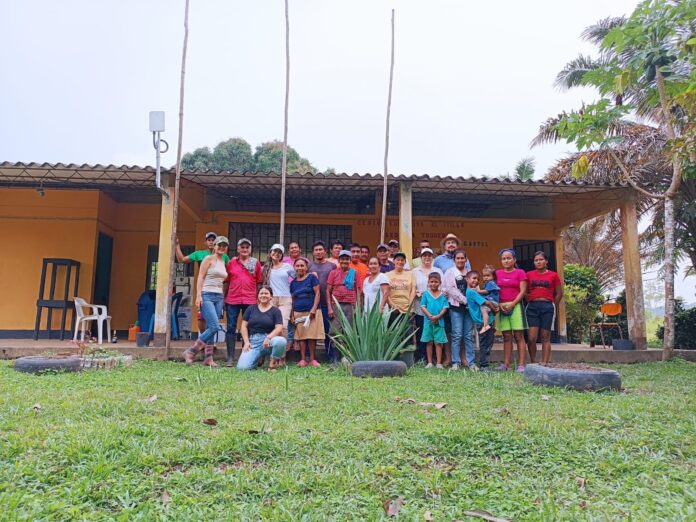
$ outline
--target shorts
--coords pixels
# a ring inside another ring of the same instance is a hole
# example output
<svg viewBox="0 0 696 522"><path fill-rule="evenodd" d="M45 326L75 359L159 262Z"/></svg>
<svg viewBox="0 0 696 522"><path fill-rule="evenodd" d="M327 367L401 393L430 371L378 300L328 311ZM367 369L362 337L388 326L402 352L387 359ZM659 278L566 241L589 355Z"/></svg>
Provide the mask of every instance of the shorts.
<svg viewBox="0 0 696 522"><path fill-rule="evenodd" d="M426 343L435 342L433 343L444 344L448 342L443 320L443 325L437 324L433 324L428 318L424 318L423 330L421 336L421 342Z"/></svg>
<svg viewBox="0 0 696 522"><path fill-rule="evenodd" d="M519 302L513 309L510 314L504 314L500 311L496 316L496 328L498 332L517 331L521 331L527 329L525 314L523 312L522 306Z"/></svg>
<svg viewBox="0 0 696 522"><path fill-rule="evenodd" d="M554 302L549 301L539 300L535 300L528 303L526 307L526 314L527 322L529 327L535 327L543 330L552 331L554 328L555 317L556 311Z"/></svg>

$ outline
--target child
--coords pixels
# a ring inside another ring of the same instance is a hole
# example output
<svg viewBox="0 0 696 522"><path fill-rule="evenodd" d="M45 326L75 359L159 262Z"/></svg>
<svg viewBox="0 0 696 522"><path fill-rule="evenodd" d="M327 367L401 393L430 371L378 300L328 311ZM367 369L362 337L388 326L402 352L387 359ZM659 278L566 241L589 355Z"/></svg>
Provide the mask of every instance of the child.
<svg viewBox="0 0 696 522"><path fill-rule="evenodd" d="M480 295L486 296L487 300L492 302L497 305L499 302L500 289L495 280L495 268L490 265L486 265L482 270L482 276L484 287L484 289L476 289ZM479 333L483 334L491 328L490 321L490 316L491 308L484 304L481 308L481 312L483 320L483 325Z"/></svg>
<svg viewBox="0 0 696 522"><path fill-rule="evenodd" d="M442 369L442 351L443 345L447 343L447 338L445 330L443 317L446 313L449 307L448 301L445 295L440 291L441 277L439 273L435 272L431 272L428 276L428 289L421 297L421 308L426 318L421 335L421 341L427 344L426 351L426 355L428 363L426 368L433 368L432 360L433 344L435 345L436 351L436 361L438 369Z"/></svg>
<svg viewBox="0 0 696 522"><path fill-rule="evenodd" d="M483 324L482 310L484 306L489 307L491 311L496 311L498 307L497 303L484 298L480 293L479 286L479 273L476 271L469 271L466 276L468 287L466 291L466 295L469 313L475 325L480 328ZM488 329L481 329L478 336L480 356L479 361L479 368L485 371L489 365L490 352L494 341L494 332L490 325Z"/></svg>

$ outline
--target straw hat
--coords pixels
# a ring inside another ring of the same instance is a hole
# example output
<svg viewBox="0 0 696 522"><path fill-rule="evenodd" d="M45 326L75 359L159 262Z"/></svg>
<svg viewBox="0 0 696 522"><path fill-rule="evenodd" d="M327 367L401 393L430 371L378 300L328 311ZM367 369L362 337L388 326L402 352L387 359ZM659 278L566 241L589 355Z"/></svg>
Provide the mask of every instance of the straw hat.
<svg viewBox="0 0 696 522"><path fill-rule="evenodd" d="M458 246L460 245L460 241L458 237L454 234L452 233L448 233L441 241L441 246L444 250L446 241L452 239L456 241Z"/></svg>

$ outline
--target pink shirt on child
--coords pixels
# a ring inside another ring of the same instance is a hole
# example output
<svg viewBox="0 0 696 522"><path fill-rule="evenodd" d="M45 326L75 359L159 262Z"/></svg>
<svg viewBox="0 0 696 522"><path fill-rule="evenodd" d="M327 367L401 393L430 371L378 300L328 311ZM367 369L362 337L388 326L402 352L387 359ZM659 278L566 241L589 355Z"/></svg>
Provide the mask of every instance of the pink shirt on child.
<svg viewBox="0 0 696 522"><path fill-rule="evenodd" d="M505 303L514 301L520 291L520 282L529 280L525 271L518 268L508 272L503 269L496 270L496 282L500 288L500 303Z"/></svg>

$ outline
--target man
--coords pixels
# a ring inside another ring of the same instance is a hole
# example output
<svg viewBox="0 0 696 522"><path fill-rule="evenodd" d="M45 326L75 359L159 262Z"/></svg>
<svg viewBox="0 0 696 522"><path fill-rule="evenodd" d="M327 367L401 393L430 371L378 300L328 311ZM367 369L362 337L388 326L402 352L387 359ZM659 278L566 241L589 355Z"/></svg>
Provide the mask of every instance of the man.
<svg viewBox="0 0 696 522"><path fill-rule="evenodd" d="M367 265L369 261L370 255L370 247L367 245L361 245L361 251L360 258L361 262Z"/></svg>
<svg viewBox="0 0 696 522"><path fill-rule="evenodd" d="M356 243L351 243L350 248L351 258L350 267L356 270L361 279L364 280L368 273L368 269L367 265L361 261L361 245Z"/></svg>
<svg viewBox="0 0 696 522"><path fill-rule="evenodd" d="M328 313L328 308L326 298L327 283L329 275L336 266L326 258L326 247L324 241L316 241L312 246L312 250L314 261L310 263L309 268L310 273L314 273L320 281L320 301L319 305L322 312L325 336L324 345L327 358L332 355L331 346L331 340L329 335L330 329L330 319Z"/></svg>
<svg viewBox="0 0 696 522"><path fill-rule="evenodd" d="M400 245L397 239L392 239L387 243L389 251L389 261L394 262L394 255L400 251ZM404 268L406 270L410 270L410 264L407 258L406 260Z"/></svg>
<svg viewBox="0 0 696 522"><path fill-rule="evenodd" d="M417 267L421 266L421 261L420 257L422 253L423 249L427 248L432 250L430 244L429 240L425 239L422 239L419 244L418 252L418 256L414 259L412 264L413 268L417 268Z"/></svg>
<svg viewBox="0 0 696 522"><path fill-rule="evenodd" d="M328 261L334 264L334 268L339 266L339 256L341 251L344 250L344 243L339 240L334 240L331 245L331 256Z"/></svg>
<svg viewBox="0 0 696 522"><path fill-rule="evenodd" d="M200 263L208 256L214 254L215 245L215 241L217 237L216 233L211 231L206 233L205 237L206 249L197 250L188 255L184 255L181 249L178 237L176 239L176 246L175 250L176 258L178 263ZM200 309L197 313L198 332L203 333L206 329L206 323L202 315ZM230 260L228 254L223 254L223 260L226 265ZM191 290L193 293L193 288Z"/></svg>
<svg viewBox="0 0 696 522"><path fill-rule="evenodd" d="M380 264L380 273L387 273L394 270L395 266L393 262L388 259L389 252L388 251L388 246L385 244L379 244L376 250L376 256Z"/></svg>
<svg viewBox="0 0 696 522"><path fill-rule="evenodd" d="M434 266L440 269L444 273L455 265L454 259L456 250L460 248L460 239L455 235L449 232L441 242L441 246L444 252L435 259ZM471 271L471 264L469 259L467 258L465 266L467 271Z"/></svg>

